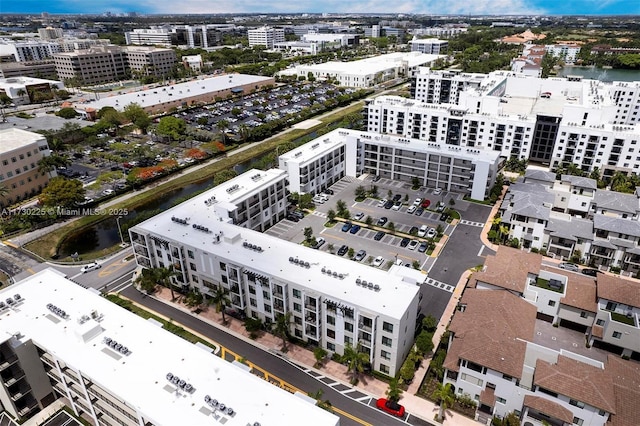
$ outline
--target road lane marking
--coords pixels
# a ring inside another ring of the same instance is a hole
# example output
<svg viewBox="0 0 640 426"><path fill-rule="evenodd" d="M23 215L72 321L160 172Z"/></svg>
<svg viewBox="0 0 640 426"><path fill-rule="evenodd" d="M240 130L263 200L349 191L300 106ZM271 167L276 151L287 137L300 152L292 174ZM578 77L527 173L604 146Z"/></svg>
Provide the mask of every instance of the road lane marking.
<svg viewBox="0 0 640 426"><path fill-rule="evenodd" d="M113 262L101 268L98 274L99 277L105 277L110 275L118 271L124 267L129 266L129 262L123 262L120 260Z"/></svg>

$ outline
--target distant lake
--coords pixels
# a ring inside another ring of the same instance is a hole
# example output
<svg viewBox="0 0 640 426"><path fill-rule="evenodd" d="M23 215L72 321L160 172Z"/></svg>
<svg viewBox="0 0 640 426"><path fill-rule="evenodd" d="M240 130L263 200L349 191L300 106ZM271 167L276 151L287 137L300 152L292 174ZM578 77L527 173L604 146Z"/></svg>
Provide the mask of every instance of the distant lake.
<svg viewBox="0 0 640 426"><path fill-rule="evenodd" d="M577 76L581 76L586 79L592 79L606 82L619 81L640 81L640 70L608 69L593 67L566 66L559 70L557 75L560 77L565 77L570 75Z"/></svg>

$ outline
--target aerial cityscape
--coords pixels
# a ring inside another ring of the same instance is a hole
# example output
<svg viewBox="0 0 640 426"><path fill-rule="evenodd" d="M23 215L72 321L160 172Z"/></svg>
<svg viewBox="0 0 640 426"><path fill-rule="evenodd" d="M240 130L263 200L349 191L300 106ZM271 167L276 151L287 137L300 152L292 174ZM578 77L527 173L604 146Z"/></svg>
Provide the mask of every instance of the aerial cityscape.
<svg viewBox="0 0 640 426"><path fill-rule="evenodd" d="M437 1L261 2L257 0L154 2L60 0L6 3L0 11L0 425L247 426L275 425L638 426L640 417L640 150L640 3L614 0L535 0L456 2Z"/></svg>

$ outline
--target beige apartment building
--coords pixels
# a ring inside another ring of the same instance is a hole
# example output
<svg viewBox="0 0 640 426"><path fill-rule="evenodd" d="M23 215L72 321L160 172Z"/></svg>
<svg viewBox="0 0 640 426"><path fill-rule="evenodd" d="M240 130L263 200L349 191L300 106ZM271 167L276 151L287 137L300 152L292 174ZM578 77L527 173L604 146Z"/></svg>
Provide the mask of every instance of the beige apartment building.
<svg viewBox="0 0 640 426"><path fill-rule="evenodd" d="M132 75L138 74L142 76L155 76L161 78L165 78L169 76L176 64L176 56L174 50L167 48L158 48L147 46L129 46L124 48L127 60L127 65Z"/></svg>
<svg viewBox="0 0 640 426"><path fill-rule="evenodd" d="M4 207L38 194L46 185L50 177L48 173L44 173L38 170L38 160L51 154L45 137L39 134L19 129L12 128L0 130L0 185L9 189L8 194L0 198L0 207Z"/></svg>
<svg viewBox="0 0 640 426"><path fill-rule="evenodd" d="M76 79L83 85L91 85L111 82L126 78L127 74L126 59L126 55L123 49L118 46L101 46L79 51L73 52L56 53L53 57L59 78L63 81L70 79Z"/></svg>

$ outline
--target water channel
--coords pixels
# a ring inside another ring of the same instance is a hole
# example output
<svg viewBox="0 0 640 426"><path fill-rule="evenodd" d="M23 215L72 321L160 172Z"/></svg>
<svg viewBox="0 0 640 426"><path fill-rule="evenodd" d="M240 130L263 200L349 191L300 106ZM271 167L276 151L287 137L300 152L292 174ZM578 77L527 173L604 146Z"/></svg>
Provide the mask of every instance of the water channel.
<svg viewBox="0 0 640 426"><path fill-rule="evenodd" d="M575 66L566 66L558 71L558 77L577 76L581 76L586 79L590 79L599 80L604 82L621 81L640 81L640 70L612 69L599 68L594 66L587 67Z"/></svg>

